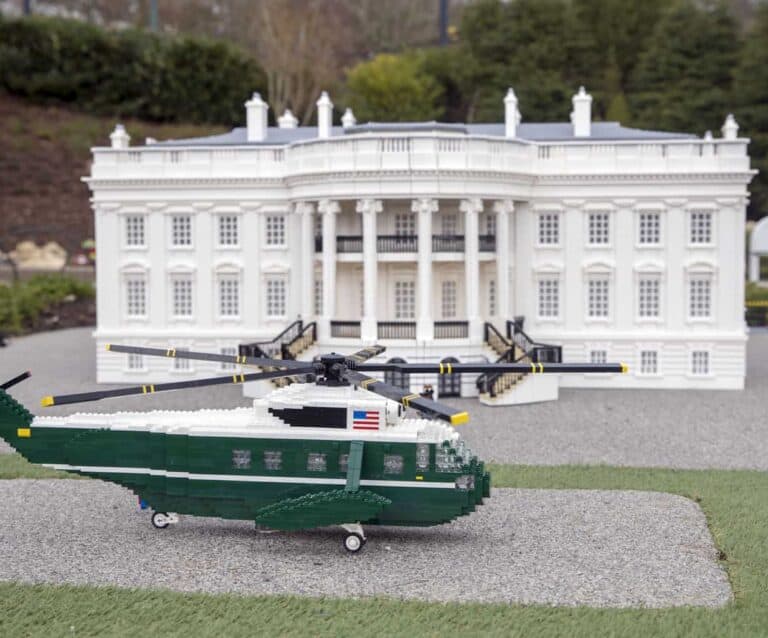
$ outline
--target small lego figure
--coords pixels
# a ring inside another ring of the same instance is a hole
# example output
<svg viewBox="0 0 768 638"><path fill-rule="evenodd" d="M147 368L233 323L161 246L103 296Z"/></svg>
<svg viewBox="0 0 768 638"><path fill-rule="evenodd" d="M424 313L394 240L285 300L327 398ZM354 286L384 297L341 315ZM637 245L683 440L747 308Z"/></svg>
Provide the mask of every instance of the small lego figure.
<svg viewBox="0 0 768 638"><path fill-rule="evenodd" d="M432 384L425 384L421 393L421 396L430 400L433 400L434 396L434 390Z"/></svg>

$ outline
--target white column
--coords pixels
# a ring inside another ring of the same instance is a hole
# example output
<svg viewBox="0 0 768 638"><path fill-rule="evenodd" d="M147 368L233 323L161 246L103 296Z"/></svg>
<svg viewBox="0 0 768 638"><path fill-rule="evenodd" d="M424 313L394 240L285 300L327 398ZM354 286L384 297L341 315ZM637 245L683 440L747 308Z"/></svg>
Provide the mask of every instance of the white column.
<svg viewBox="0 0 768 638"><path fill-rule="evenodd" d="M418 215L417 223L418 241L418 271L417 304L417 318L416 335L417 341L432 341L434 337L434 328L431 309L432 303L432 214L438 210L438 201L434 199L422 198L412 202L412 211Z"/></svg>
<svg viewBox="0 0 768 638"><path fill-rule="evenodd" d="M465 215L465 275L466 311L469 328L469 338L478 342L482 339L482 321L480 315L479 296L479 214L483 208L483 203L481 199L474 198L460 201L460 209Z"/></svg>
<svg viewBox="0 0 768 638"><path fill-rule="evenodd" d="M382 200L367 199L357 200L356 211L362 215L363 255L363 287L364 291L363 298L363 314L361 322L361 338L364 343L374 343L377 339L377 318L376 314L378 269L377 264L377 213L382 212Z"/></svg>
<svg viewBox="0 0 768 638"><path fill-rule="evenodd" d="M313 303L314 299L314 268L315 252L313 232L313 222L314 204L307 202L297 202L294 206L294 212L300 219L300 240L301 252L300 261L301 265L300 284L300 308L301 318L306 322L314 313Z"/></svg>
<svg viewBox="0 0 768 638"><path fill-rule="evenodd" d="M749 259L749 281L755 283L760 281L760 255L750 254Z"/></svg>
<svg viewBox="0 0 768 638"><path fill-rule="evenodd" d="M509 217L514 211L514 200L501 200L494 203L494 210L496 214L496 283L497 305L497 316L502 321L510 319L509 271L510 257L510 226Z"/></svg>
<svg viewBox="0 0 768 638"><path fill-rule="evenodd" d="M321 200L318 205L318 210L322 215L322 247L323 297L323 315L318 320L319 339L330 339L330 323L335 315L336 285L336 216L340 211L340 206L337 201L329 200Z"/></svg>

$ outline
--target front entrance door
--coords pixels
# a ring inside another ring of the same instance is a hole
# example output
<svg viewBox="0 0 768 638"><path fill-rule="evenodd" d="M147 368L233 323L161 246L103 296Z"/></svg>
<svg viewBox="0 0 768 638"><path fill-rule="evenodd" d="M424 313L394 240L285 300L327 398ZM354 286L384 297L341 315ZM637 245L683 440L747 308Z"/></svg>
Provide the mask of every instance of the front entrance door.
<svg viewBox="0 0 768 638"><path fill-rule="evenodd" d="M438 390L439 398L452 396L457 397L461 396L461 374L454 373L452 374L442 374L438 376ZM449 357L442 360L441 363L459 363L459 360L453 357Z"/></svg>

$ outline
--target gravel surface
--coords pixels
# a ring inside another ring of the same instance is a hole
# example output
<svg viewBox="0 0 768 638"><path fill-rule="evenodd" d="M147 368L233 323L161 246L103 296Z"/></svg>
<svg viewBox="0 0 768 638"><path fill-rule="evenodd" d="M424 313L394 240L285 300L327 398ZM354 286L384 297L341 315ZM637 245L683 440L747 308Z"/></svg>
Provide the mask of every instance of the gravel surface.
<svg viewBox="0 0 768 638"><path fill-rule="evenodd" d="M739 468L768 470L768 422L765 398L768 394L768 331L753 331L748 344L748 377L745 391L601 390L561 389L559 401L512 407L487 407L472 399L445 400L471 412L471 421L461 432L481 458L500 462L543 465L576 464L687 468ZM95 348L90 329L75 329L34 335L11 341L7 348L0 349L0 379L5 380L26 369L33 370L33 377L11 391L35 413L40 414L39 400L43 395L86 391L101 387L95 384ZM103 411L231 407L250 404L238 387L228 386L117 399L90 404L56 407L43 411L47 414L65 414L80 411ZM9 449L0 440L0 451Z"/></svg>
<svg viewBox="0 0 768 638"><path fill-rule="evenodd" d="M181 517L181 523L166 530L152 529L148 513L137 510L135 496L120 487L98 481L46 480L0 481L0 500L7 515L0 517L0 580L158 588L192 591L348 597L378 596L435 601L470 601L610 607L722 606L732 599L727 576L716 560L716 551L701 510L694 502L679 496L649 492L573 490L528 490L498 489L480 510L451 524L430 528L367 528L369 542L360 555L348 556L341 547L342 532L338 527L299 533L258 534L250 523L207 518Z"/></svg>

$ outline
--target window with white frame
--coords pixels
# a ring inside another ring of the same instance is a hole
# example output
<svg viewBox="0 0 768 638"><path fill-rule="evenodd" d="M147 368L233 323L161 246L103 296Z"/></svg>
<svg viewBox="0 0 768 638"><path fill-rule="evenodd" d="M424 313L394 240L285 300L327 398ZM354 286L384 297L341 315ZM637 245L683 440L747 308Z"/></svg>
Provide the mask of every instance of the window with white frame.
<svg viewBox="0 0 768 638"><path fill-rule="evenodd" d="M314 214L313 218L314 220L314 231L315 237L322 237L323 233L323 220L322 215L318 214Z"/></svg>
<svg viewBox="0 0 768 638"><path fill-rule="evenodd" d="M691 375L706 376L710 374L710 351L702 350L691 351Z"/></svg>
<svg viewBox="0 0 768 638"><path fill-rule="evenodd" d="M144 370L144 362L142 354L128 353L127 358L127 370Z"/></svg>
<svg viewBox="0 0 768 638"><path fill-rule="evenodd" d="M496 283L494 279L490 279L488 286L488 306L489 316L496 316L497 312L496 303Z"/></svg>
<svg viewBox="0 0 768 638"><path fill-rule="evenodd" d="M183 215L173 215L171 219L171 243L173 247L188 247L192 246L192 216L184 213Z"/></svg>
<svg viewBox="0 0 768 638"><path fill-rule="evenodd" d="M638 225L638 243L642 245L659 245L661 242L661 217L660 212L649 211L639 213Z"/></svg>
<svg viewBox="0 0 768 638"><path fill-rule="evenodd" d="M188 276L174 276L172 279L172 314L176 317L191 317L193 313L193 287L192 278Z"/></svg>
<svg viewBox="0 0 768 638"><path fill-rule="evenodd" d="M192 360L185 358L174 357L173 362L173 371L192 371ZM187 347L178 347L174 349L178 352L181 351L188 351L191 349Z"/></svg>
<svg viewBox="0 0 768 638"><path fill-rule="evenodd" d="M453 280L442 281L441 288L441 315L443 319L448 319L455 318L457 311L457 283Z"/></svg>
<svg viewBox="0 0 768 638"><path fill-rule="evenodd" d="M555 278L543 278L538 281L538 314L540 318L555 318L559 317L559 279Z"/></svg>
<svg viewBox="0 0 768 638"><path fill-rule="evenodd" d="M538 241L539 245L557 245L560 241L559 224L560 218L560 214L556 212L551 212L547 213L538 213Z"/></svg>
<svg viewBox="0 0 768 638"><path fill-rule="evenodd" d="M589 351L589 362L593 364L603 364L607 363L607 351L604 349L595 349Z"/></svg>
<svg viewBox="0 0 768 638"><path fill-rule="evenodd" d="M223 317L236 317L240 315L240 285L239 278L235 275L223 275L219 277L218 284L219 315Z"/></svg>
<svg viewBox="0 0 768 638"><path fill-rule="evenodd" d="M591 245L605 245L609 244L609 226L610 220L608 212L590 212L588 216L588 243Z"/></svg>
<svg viewBox="0 0 768 638"><path fill-rule="evenodd" d="M131 317L144 317L147 313L147 308L146 281L143 275L132 275L127 277L125 283L126 305L126 316Z"/></svg>
<svg viewBox="0 0 768 638"><path fill-rule="evenodd" d="M285 236L285 215L268 215L265 222L266 226L266 245L271 246L284 246L286 241Z"/></svg>
<svg viewBox="0 0 768 638"><path fill-rule="evenodd" d="M412 236L416 234L416 225L415 215L411 213L397 213L395 216L395 236Z"/></svg>
<svg viewBox="0 0 768 638"><path fill-rule="evenodd" d="M711 211L691 211L689 214L690 228L690 244L712 244L712 219L713 215Z"/></svg>
<svg viewBox="0 0 768 638"><path fill-rule="evenodd" d="M689 284L689 311L688 313L690 318L711 318L711 311L712 283L710 277L705 275L691 277Z"/></svg>
<svg viewBox="0 0 768 638"><path fill-rule="evenodd" d="M224 247L235 247L239 245L239 215L222 214L218 216L218 245Z"/></svg>
<svg viewBox="0 0 768 638"><path fill-rule="evenodd" d="M282 278L270 278L266 280L266 317L284 317L286 314L286 281Z"/></svg>
<svg viewBox="0 0 768 638"><path fill-rule="evenodd" d="M642 319L658 318L660 315L660 281L658 277L649 277L645 276L638 279L638 317Z"/></svg>
<svg viewBox="0 0 768 638"><path fill-rule="evenodd" d="M486 217L485 229L485 233L490 236L496 236L496 219L497 219L495 214L487 214Z"/></svg>
<svg viewBox="0 0 768 638"><path fill-rule="evenodd" d="M238 351L237 347L231 346L220 347L220 354L226 356L233 356L233 357L238 355ZM236 363L222 361L220 364L220 371L232 371L236 369Z"/></svg>
<svg viewBox="0 0 768 638"><path fill-rule="evenodd" d="M441 216L441 231L442 235L458 235L457 215L448 213Z"/></svg>
<svg viewBox="0 0 768 638"><path fill-rule="evenodd" d="M145 228L145 215L128 215L124 216L125 245L132 247L143 247L146 245Z"/></svg>
<svg viewBox="0 0 768 638"><path fill-rule="evenodd" d="M395 319L413 319L415 316L415 281L394 281L395 308Z"/></svg>
<svg viewBox="0 0 768 638"><path fill-rule="evenodd" d="M365 313L365 291L364 282L361 280L359 283L359 304L360 314L362 317Z"/></svg>
<svg viewBox="0 0 768 638"><path fill-rule="evenodd" d="M658 374L658 351L654 350L640 350L640 359L639 374L644 375L654 375Z"/></svg>
<svg viewBox="0 0 768 638"><path fill-rule="evenodd" d="M605 277L590 277L587 282L588 286L587 297L587 316L590 318L607 318L609 315L609 279Z"/></svg>
<svg viewBox="0 0 768 638"><path fill-rule="evenodd" d="M314 281L314 311L316 316L321 316L323 312L323 282L321 278L316 278Z"/></svg>

